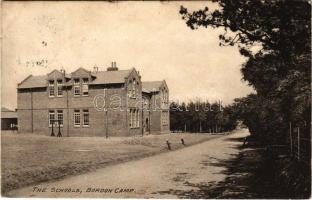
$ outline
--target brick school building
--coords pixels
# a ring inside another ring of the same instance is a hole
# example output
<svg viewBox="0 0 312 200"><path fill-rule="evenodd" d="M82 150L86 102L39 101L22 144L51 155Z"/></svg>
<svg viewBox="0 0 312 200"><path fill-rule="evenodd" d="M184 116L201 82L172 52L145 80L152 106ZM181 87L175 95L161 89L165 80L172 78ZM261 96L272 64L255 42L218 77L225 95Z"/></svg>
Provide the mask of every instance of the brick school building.
<svg viewBox="0 0 312 200"><path fill-rule="evenodd" d="M142 82L140 73L134 68L127 70L118 70L114 61L111 66L105 71L99 71L96 67L93 72L80 68L73 72L67 73L63 70L55 70L45 75L35 76L31 75L18 84L17 90L18 104L17 109L19 129L20 133L30 133L47 135L51 135L52 128L56 135L60 131L63 136L101 136L105 137L143 135L153 133L160 133L169 132L169 90L165 81Z"/></svg>

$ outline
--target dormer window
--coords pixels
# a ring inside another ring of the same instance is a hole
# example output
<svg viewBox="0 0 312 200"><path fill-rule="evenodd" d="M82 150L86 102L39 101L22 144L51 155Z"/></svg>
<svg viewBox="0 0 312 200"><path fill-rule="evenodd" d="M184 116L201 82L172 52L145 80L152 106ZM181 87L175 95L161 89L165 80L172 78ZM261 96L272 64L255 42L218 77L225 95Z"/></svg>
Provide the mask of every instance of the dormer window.
<svg viewBox="0 0 312 200"><path fill-rule="evenodd" d="M57 82L57 95L58 97L62 97L63 95L63 81L60 79L58 79Z"/></svg>
<svg viewBox="0 0 312 200"><path fill-rule="evenodd" d="M54 97L55 95L55 89L54 80L49 80L49 87L48 85L49 92L48 90L49 94L49 97Z"/></svg>
<svg viewBox="0 0 312 200"><path fill-rule="evenodd" d="M80 79L79 78L75 78L74 81L74 96L80 96L80 89L81 91L80 84Z"/></svg>
<svg viewBox="0 0 312 200"><path fill-rule="evenodd" d="M164 90L163 88L162 93L162 104L167 105L168 103L168 93L165 88Z"/></svg>
<svg viewBox="0 0 312 200"><path fill-rule="evenodd" d="M80 83L80 79L79 78L75 78L74 80L74 84L79 84Z"/></svg>
<svg viewBox="0 0 312 200"><path fill-rule="evenodd" d="M136 97L138 97L139 93L139 82L137 82L136 87Z"/></svg>
<svg viewBox="0 0 312 200"><path fill-rule="evenodd" d="M132 92L131 97L135 98L136 96L136 81L134 78L132 85Z"/></svg>
<svg viewBox="0 0 312 200"><path fill-rule="evenodd" d="M136 89L137 81L134 79L129 81L128 92L128 96L131 98L136 98Z"/></svg>
<svg viewBox="0 0 312 200"><path fill-rule="evenodd" d="M164 101L165 96L165 92L162 88L161 93L162 104L164 104L165 100Z"/></svg>
<svg viewBox="0 0 312 200"><path fill-rule="evenodd" d="M138 92L138 88L139 82L138 82L134 79L132 80L130 80L128 90L129 88L128 94L130 98L137 98Z"/></svg>
<svg viewBox="0 0 312 200"><path fill-rule="evenodd" d="M82 89L82 95L84 96L88 96L88 91L89 87L88 89L89 79L87 78L83 78Z"/></svg>

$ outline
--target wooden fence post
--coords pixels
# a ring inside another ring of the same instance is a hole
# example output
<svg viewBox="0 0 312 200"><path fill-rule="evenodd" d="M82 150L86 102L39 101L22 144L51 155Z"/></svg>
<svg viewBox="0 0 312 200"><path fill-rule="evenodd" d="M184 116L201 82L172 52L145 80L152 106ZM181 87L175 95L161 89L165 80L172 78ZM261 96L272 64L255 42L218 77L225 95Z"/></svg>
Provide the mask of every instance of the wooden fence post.
<svg viewBox="0 0 312 200"><path fill-rule="evenodd" d="M300 160L300 129L298 126L297 130L298 128L297 133L298 131L298 160Z"/></svg>
<svg viewBox="0 0 312 200"><path fill-rule="evenodd" d="M290 143L291 157L293 153L292 142L292 126L290 121L289 125L290 129Z"/></svg>

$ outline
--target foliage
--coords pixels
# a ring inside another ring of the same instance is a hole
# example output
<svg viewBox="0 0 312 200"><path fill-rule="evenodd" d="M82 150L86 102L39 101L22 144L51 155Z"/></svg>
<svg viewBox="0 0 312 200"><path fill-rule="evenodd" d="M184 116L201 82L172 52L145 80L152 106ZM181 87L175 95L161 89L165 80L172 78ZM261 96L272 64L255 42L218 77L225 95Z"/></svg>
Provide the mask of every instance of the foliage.
<svg viewBox="0 0 312 200"><path fill-rule="evenodd" d="M219 36L221 46L222 45L230 45L239 44L245 46L250 47L256 43L260 43L265 51L278 51L279 53L289 55L289 53L294 53L299 54L310 49L309 43L306 42L310 40L310 31L311 27L310 23L311 13L311 7L308 0L295 1L277 0L239 0L235 1L231 0L212 0L212 2L218 3L219 8L210 12L208 7L191 13L181 5L180 13L188 26L192 29L196 29L201 26L206 27L218 28L220 27L224 28L224 33Z"/></svg>
<svg viewBox="0 0 312 200"><path fill-rule="evenodd" d="M189 12L187 8L181 6L180 11L182 18L191 29L196 29L200 27L223 28L224 32L219 37L220 45L237 45L241 54L247 58L247 62L242 66L241 71L245 81L256 90L256 94L252 94L244 98L236 99L233 106L237 117L243 121L248 127L251 133L256 136L258 140L266 144L282 144L288 142L289 123L292 122L294 126L298 126L302 127L304 136L308 139L310 138L310 129L308 125L311 120L310 114L311 104L311 91L310 87L311 81L311 22L311 6L310 2L306 0L298 1L274 0L211 0L218 5L218 9L211 11L207 7L197 11ZM261 46L260 50L255 51L254 46Z"/></svg>
<svg viewBox="0 0 312 200"><path fill-rule="evenodd" d="M217 132L230 131L236 128L237 122L236 118L233 111L232 107L229 106L223 107L221 103L214 103L195 101L197 102L192 101L186 104L184 102L180 104L177 102L172 102L170 106L170 129L173 131L199 132Z"/></svg>

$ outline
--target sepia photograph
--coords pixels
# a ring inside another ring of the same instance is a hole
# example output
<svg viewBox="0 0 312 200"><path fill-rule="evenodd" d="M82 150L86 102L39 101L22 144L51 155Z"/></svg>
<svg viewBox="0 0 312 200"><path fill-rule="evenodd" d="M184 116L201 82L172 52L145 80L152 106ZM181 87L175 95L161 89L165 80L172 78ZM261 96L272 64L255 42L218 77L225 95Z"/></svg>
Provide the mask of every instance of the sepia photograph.
<svg viewBox="0 0 312 200"><path fill-rule="evenodd" d="M5 1L1 1L1 198L31 198L176 199L311 199L311 0L234 0L182 1Z"/></svg>

